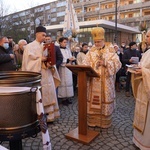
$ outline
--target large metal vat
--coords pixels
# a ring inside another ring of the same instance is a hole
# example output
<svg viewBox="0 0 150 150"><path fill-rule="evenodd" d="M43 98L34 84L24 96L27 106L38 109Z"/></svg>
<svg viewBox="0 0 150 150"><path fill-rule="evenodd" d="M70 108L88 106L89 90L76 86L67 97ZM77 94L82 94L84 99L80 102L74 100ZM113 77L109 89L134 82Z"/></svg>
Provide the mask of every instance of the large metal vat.
<svg viewBox="0 0 150 150"><path fill-rule="evenodd" d="M41 77L40 73L31 72L15 71L17 72L10 71L6 71L4 72L0 72L0 111L1 109L0 118L0 141L10 141L10 149L13 150L21 149L21 139L32 136L36 136L36 135L40 130L40 129L37 117L36 102L36 92L37 86L40 86ZM19 142L20 144L17 143Z"/></svg>
<svg viewBox="0 0 150 150"><path fill-rule="evenodd" d="M0 118L0 130L10 130L19 129L25 127L27 127L33 124L37 121L36 100L36 90L35 88L31 90L30 89L32 88L20 87L13 87L13 90L12 87L0 87L0 111L1 109Z"/></svg>
<svg viewBox="0 0 150 150"><path fill-rule="evenodd" d="M41 74L39 73L34 72L20 71L1 71L0 74L0 87L9 86L13 87L15 86L28 87L32 87L39 86L40 84L41 78Z"/></svg>

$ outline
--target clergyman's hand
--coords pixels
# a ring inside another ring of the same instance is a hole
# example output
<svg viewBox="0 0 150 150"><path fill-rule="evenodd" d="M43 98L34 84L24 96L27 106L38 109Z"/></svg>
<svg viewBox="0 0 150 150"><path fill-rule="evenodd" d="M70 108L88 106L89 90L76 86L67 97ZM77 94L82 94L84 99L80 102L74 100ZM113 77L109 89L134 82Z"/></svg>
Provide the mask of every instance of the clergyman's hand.
<svg viewBox="0 0 150 150"><path fill-rule="evenodd" d="M142 75L142 69L140 68L141 69L136 69L135 72L135 74Z"/></svg>
<svg viewBox="0 0 150 150"><path fill-rule="evenodd" d="M47 57L43 56L42 59L43 62L47 60Z"/></svg>
<svg viewBox="0 0 150 150"><path fill-rule="evenodd" d="M51 68L52 67L50 63L48 61L47 64L46 64L48 68Z"/></svg>

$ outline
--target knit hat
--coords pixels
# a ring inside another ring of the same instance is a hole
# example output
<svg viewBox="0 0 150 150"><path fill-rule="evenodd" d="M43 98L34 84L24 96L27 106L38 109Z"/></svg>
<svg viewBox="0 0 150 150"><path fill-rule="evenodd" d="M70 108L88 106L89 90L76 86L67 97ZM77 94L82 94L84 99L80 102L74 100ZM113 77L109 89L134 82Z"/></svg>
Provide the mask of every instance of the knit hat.
<svg viewBox="0 0 150 150"><path fill-rule="evenodd" d="M42 26L38 26L37 28L36 26L36 33L41 32L45 32L46 34L46 28Z"/></svg>
<svg viewBox="0 0 150 150"><path fill-rule="evenodd" d="M136 42L130 42L129 44L129 48L130 47L136 44Z"/></svg>

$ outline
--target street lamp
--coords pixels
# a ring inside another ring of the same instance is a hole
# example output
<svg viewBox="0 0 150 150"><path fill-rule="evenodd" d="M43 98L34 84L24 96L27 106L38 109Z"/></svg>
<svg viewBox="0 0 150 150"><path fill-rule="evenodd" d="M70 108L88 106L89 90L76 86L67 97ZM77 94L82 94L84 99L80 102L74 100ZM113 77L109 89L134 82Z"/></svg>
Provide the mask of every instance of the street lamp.
<svg viewBox="0 0 150 150"><path fill-rule="evenodd" d="M115 0L115 33L114 42L117 43L117 10L118 12L117 8L118 0Z"/></svg>

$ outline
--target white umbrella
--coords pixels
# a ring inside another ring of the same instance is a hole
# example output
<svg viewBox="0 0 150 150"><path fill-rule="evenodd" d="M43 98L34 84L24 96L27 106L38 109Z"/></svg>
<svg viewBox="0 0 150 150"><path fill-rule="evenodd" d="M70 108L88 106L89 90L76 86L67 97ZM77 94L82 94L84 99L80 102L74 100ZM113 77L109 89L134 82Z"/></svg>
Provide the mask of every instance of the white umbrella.
<svg viewBox="0 0 150 150"><path fill-rule="evenodd" d="M74 5L73 7L72 0L66 0L67 4L66 3L66 8L64 21L63 36L67 37L71 37L76 38L76 36L79 31L79 26L77 16L75 12Z"/></svg>

